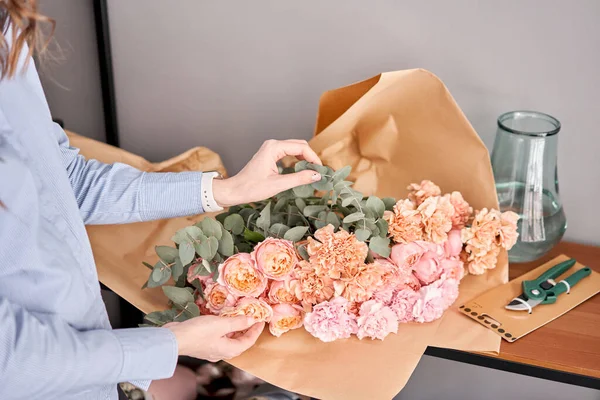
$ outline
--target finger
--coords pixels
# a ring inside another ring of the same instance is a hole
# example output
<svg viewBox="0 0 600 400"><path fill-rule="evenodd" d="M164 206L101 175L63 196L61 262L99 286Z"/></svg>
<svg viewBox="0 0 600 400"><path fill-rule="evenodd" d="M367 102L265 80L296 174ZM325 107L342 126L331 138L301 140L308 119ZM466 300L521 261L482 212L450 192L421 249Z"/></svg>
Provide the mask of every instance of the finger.
<svg viewBox="0 0 600 400"><path fill-rule="evenodd" d="M243 331L247 329L257 322L254 318L245 316L237 316L235 317L223 317L219 319L222 325L221 330L224 335L230 333L234 332Z"/></svg>
<svg viewBox="0 0 600 400"><path fill-rule="evenodd" d="M261 323L256 323L251 327L242 335L240 335L232 339L229 339L236 348L240 353L246 350L256 343L256 342L263 331L265 326L265 322L259 322Z"/></svg>
<svg viewBox="0 0 600 400"><path fill-rule="evenodd" d="M293 173L282 175L278 175L273 177L273 183L274 187L279 193L284 191L290 189L303 185L313 183L321 180L321 176L318 172L311 170L306 170L295 173Z"/></svg>
<svg viewBox="0 0 600 400"><path fill-rule="evenodd" d="M276 152L277 159L274 161L278 161L286 156L295 156L302 159L315 164L322 165L321 161L317 154L312 150L306 141L285 140L287 141L283 141L275 142L274 146L276 147L277 154Z"/></svg>

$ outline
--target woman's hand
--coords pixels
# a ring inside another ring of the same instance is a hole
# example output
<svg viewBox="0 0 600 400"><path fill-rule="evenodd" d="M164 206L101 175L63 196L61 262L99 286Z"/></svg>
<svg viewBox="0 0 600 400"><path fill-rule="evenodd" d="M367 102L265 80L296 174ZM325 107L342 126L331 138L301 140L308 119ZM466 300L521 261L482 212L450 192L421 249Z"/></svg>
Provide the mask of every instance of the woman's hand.
<svg viewBox="0 0 600 400"><path fill-rule="evenodd" d="M238 356L252 346L263 331L264 323L256 323L253 318L244 316L234 317L199 316L180 323L167 323L164 328L169 329L174 333L178 343L179 355L202 359L213 362L230 359Z"/></svg>
<svg viewBox="0 0 600 400"><path fill-rule="evenodd" d="M309 170L283 175L278 172L277 162L286 156L294 156L312 163L321 165L320 159L304 140L287 140L281 141L267 140L253 157L237 175L227 179L213 181L213 195L216 202L222 207L226 207L263 200L289 189L318 181L322 178L319 173Z"/></svg>

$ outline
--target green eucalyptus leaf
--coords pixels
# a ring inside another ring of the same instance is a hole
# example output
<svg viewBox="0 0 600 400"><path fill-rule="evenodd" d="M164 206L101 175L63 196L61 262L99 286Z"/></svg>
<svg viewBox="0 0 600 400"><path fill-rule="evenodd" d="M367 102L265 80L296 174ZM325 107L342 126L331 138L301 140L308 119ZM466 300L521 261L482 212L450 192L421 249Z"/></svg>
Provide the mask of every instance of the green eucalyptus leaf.
<svg viewBox="0 0 600 400"><path fill-rule="evenodd" d="M262 229L266 232L269 228L271 224L271 220L270 222L271 217L270 206L270 201L265 208L260 212L260 216L256 221L257 228L258 227Z"/></svg>
<svg viewBox="0 0 600 400"><path fill-rule="evenodd" d="M364 218L365 217L363 213L361 212L355 212L345 217L343 221L345 223L352 223L360 220Z"/></svg>
<svg viewBox="0 0 600 400"><path fill-rule="evenodd" d="M175 257L174 264L171 269L172 276L175 281L177 281L184 271L184 267L179 257Z"/></svg>
<svg viewBox="0 0 600 400"><path fill-rule="evenodd" d="M343 207L347 207L351 205L353 205L357 208L360 204L360 200L358 198L353 196L354 195L348 194L350 195L345 196L343 202L342 200L342 205Z"/></svg>
<svg viewBox="0 0 600 400"><path fill-rule="evenodd" d="M351 168L350 166L346 166L336 171L333 175L332 180L334 184L335 185L343 181L348 177L351 172Z"/></svg>
<svg viewBox="0 0 600 400"><path fill-rule="evenodd" d="M321 212L327 210L327 206L321 205L309 205L311 206L306 206L303 211L303 214L308 217L313 217L320 213Z"/></svg>
<svg viewBox="0 0 600 400"><path fill-rule="evenodd" d="M143 261L142 264L151 270L155 269L154 268L154 266L153 266L148 263Z"/></svg>
<svg viewBox="0 0 600 400"><path fill-rule="evenodd" d="M146 321L151 323L155 325L161 326L169 322L172 322L176 315L177 314L175 310L166 310L164 311L156 311L145 315L144 318Z"/></svg>
<svg viewBox="0 0 600 400"><path fill-rule="evenodd" d="M326 220L328 212L326 211L321 211L318 215L316 220L314 222L315 227L318 229L320 229L328 225L327 220Z"/></svg>
<svg viewBox="0 0 600 400"><path fill-rule="evenodd" d="M253 246L247 243L240 243L236 246L237 248L239 253L251 253L253 249ZM255 241L260 243L261 239L259 239ZM262 237L263 236L258 233L259 236ZM255 232L249 231L252 233L257 233ZM246 240L249 240L247 237Z"/></svg>
<svg viewBox="0 0 600 400"><path fill-rule="evenodd" d="M372 231L377 228L377 226L374 219L372 218L365 218L364 221L365 222L360 224L362 224L368 229Z"/></svg>
<svg viewBox="0 0 600 400"><path fill-rule="evenodd" d="M357 239L364 242L364 241L368 240L371 235L371 231L367 229L358 229L354 232Z"/></svg>
<svg viewBox="0 0 600 400"><path fill-rule="evenodd" d="M376 225L379 229L379 235L383 237L386 237L388 233L388 223L387 221L383 219L380 219L376 221Z"/></svg>
<svg viewBox="0 0 600 400"><path fill-rule="evenodd" d="M184 229L187 234L190 237L195 240L197 240L203 233L201 229L197 226L193 225L194 226L189 226L185 228Z"/></svg>
<svg viewBox="0 0 600 400"><path fill-rule="evenodd" d="M178 244L182 244L181 243L190 239L185 229L186 228L179 230L175 233L175 235L170 239L174 242Z"/></svg>
<svg viewBox="0 0 600 400"><path fill-rule="evenodd" d="M277 213L281 211L285 208L288 203L288 199L282 198L276 202L272 212Z"/></svg>
<svg viewBox="0 0 600 400"><path fill-rule="evenodd" d="M369 246L370 250L382 257L389 257L391 250L389 246L390 242L389 238L384 238L377 236L370 238Z"/></svg>
<svg viewBox="0 0 600 400"><path fill-rule="evenodd" d="M221 225L215 220L211 218L204 218L201 222L202 231L206 236L210 237L214 237L218 240L221 239L222 235Z"/></svg>
<svg viewBox="0 0 600 400"><path fill-rule="evenodd" d="M393 211L393 208L396 203L396 201L394 198L390 197L387 197L382 199L385 205L385 209L388 211Z"/></svg>
<svg viewBox="0 0 600 400"><path fill-rule="evenodd" d="M190 313L192 317L196 317L200 316L200 311L198 305L193 302L189 302L186 306L186 310Z"/></svg>
<svg viewBox="0 0 600 400"><path fill-rule="evenodd" d="M201 241L199 248L199 255L205 260L211 261L216 255L218 249L219 243L216 237L212 236L205 240Z"/></svg>
<svg viewBox="0 0 600 400"><path fill-rule="evenodd" d="M249 230L250 229L245 228L244 234L244 238L249 241L257 243L262 241L266 238L261 233Z"/></svg>
<svg viewBox="0 0 600 400"><path fill-rule="evenodd" d="M234 254L234 242L231 233L223 228L222 236L218 243L218 250L223 256L228 257Z"/></svg>
<svg viewBox="0 0 600 400"><path fill-rule="evenodd" d="M270 227L269 232L274 236L278 238L283 238L285 234L290 228L287 226L281 223L275 223Z"/></svg>
<svg viewBox="0 0 600 400"><path fill-rule="evenodd" d="M178 249L168 246L157 246L156 245L155 250L160 259L166 263L169 264L173 263L178 256Z"/></svg>
<svg viewBox="0 0 600 400"><path fill-rule="evenodd" d="M302 160L296 163L294 167L295 172L299 172L308 169L309 165L308 161Z"/></svg>
<svg viewBox="0 0 600 400"><path fill-rule="evenodd" d="M334 185L334 191L339 194L343 192L342 191L349 189L352 185L353 183L349 181L345 181L341 180L343 181L338 182L335 184Z"/></svg>
<svg viewBox="0 0 600 400"><path fill-rule="evenodd" d="M305 260L309 260L310 257L307 250L306 245L307 244L304 244L297 247L298 252L303 259Z"/></svg>
<svg viewBox="0 0 600 400"><path fill-rule="evenodd" d="M296 187L292 189L295 196L299 197L300 198L305 198L310 197L314 195L314 188L309 184L307 185L303 185Z"/></svg>
<svg viewBox="0 0 600 400"><path fill-rule="evenodd" d="M326 218L327 223L333 225L335 230L339 229L340 225L340 218L333 212L328 212Z"/></svg>
<svg viewBox="0 0 600 400"><path fill-rule="evenodd" d="M320 202L322 205L329 206L330 194L332 192L326 192L321 199Z"/></svg>
<svg viewBox="0 0 600 400"><path fill-rule="evenodd" d="M299 242L297 241L303 240L302 239L308 230L309 228L305 226L300 226L289 229L284 235L284 239L294 242Z"/></svg>
<svg viewBox="0 0 600 400"><path fill-rule="evenodd" d="M376 216L380 218L383 217L384 211L386 210L386 206L384 202L382 200L375 196L371 196L367 199L366 204L367 208L374 212Z"/></svg>
<svg viewBox="0 0 600 400"><path fill-rule="evenodd" d="M194 298L192 293L188 289L184 288L179 288L172 286L163 286L162 289L165 295L175 304L184 305L190 302L194 302Z"/></svg>
<svg viewBox="0 0 600 400"><path fill-rule="evenodd" d="M243 221L248 221L251 216L256 213L256 210L253 208L244 208L240 210L238 214L242 217Z"/></svg>
<svg viewBox="0 0 600 400"><path fill-rule="evenodd" d="M239 214L232 214L225 218L223 224L225 229L232 232L233 234L238 235L242 234L244 230L244 221L243 217Z"/></svg>
<svg viewBox="0 0 600 400"><path fill-rule="evenodd" d="M190 240L189 239L179 244L179 257L182 263L182 264L186 265L193 261L196 252L194 247L194 243Z"/></svg>
<svg viewBox="0 0 600 400"><path fill-rule="evenodd" d="M152 288L160 286L164 284L168 281L171 276L171 271L169 268L156 266L153 271L150 278L147 283L147 288Z"/></svg>
<svg viewBox="0 0 600 400"><path fill-rule="evenodd" d="M218 221L222 224L224 224L225 219L230 215L232 214L231 210L228 211L230 212L225 212L217 215L215 218Z"/></svg>
<svg viewBox="0 0 600 400"><path fill-rule="evenodd" d="M320 191L329 191L333 190L333 183L328 180L324 175L322 175L322 179L319 181L311 184L312 188L317 190Z"/></svg>
<svg viewBox="0 0 600 400"><path fill-rule="evenodd" d="M306 205L305 201L301 198L296 198L295 201L296 206L300 212L303 212Z"/></svg>

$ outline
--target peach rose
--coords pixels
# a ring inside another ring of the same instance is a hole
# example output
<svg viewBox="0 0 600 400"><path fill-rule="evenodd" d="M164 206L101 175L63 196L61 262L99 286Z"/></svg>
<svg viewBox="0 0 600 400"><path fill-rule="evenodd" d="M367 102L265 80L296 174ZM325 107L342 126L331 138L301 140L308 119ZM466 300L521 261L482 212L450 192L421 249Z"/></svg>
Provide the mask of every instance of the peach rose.
<svg viewBox="0 0 600 400"><path fill-rule="evenodd" d="M516 243L519 235L517 231L517 223L519 219L519 215L511 211L506 211L501 214L500 223L501 223L500 234L500 240L501 244L505 249L510 250Z"/></svg>
<svg viewBox="0 0 600 400"><path fill-rule="evenodd" d="M200 314L205 315L209 315L213 314L213 312L207 308L207 303L205 299L201 296L200 297L199 293L197 289L194 294L195 299L195 304L199 307L200 313Z"/></svg>
<svg viewBox="0 0 600 400"><path fill-rule="evenodd" d="M224 286L233 294L237 296L247 296L258 297L264 292L267 286L267 279L256 267L251 255L246 253L238 253L226 259L218 268L219 274L218 283Z"/></svg>
<svg viewBox="0 0 600 400"><path fill-rule="evenodd" d="M443 197L447 198L454 208L454 213L452 217L452 225L454 229L462 229L466 224L469 220L472 213L473 213L473 209L464 199L460 192L455 191L450 194L447 194Z"/></svg>
<svg viewBox="0 0 600 400"><path fill-rule="evenodd" d="M225 307L233 307L237 300L236 296L235 296L228 291L226 287L221 285L217 283L214 283L207 285L204 291L204 297L206 300L206 306L212 313L217 314Z"/></svg>
<svg viewBox="0 0 600 400"><path fill-rule="evenodd" d="M351 268L363 264L368 254L368 248L367 244L356 239L355 235L348 232L342 229L334 233L334 226L330 224L317 230L313 236L318 240L315 240L311 237L308 238L307 250L309 255L311 264L315 266L321 274L326 274L333 279L339 279L342 269L347 268Z"/></svg>
<svg viewBox="0 0 600 400"><path fill-rule="evenodd" d="M296 279L289 279L285 281L272 281L269 289L267 298L269 303L273 304L277 304L281 303L286 304L297 304L300 300L296 295L300 282Z"/></svg>
<svg viewBox="0 0 600 400"><path fill-rule="evenodd" d="M417 210L420 214L423 222L424 232L424 240L430 241L439 244L443 243L447 238L447 233L452 229L452 218L454 214L454 208L448 199L439 196L437 197L429 197L420 204Z"/></svg>
<svg viewBox="0 0 600 400"><path fill-rule="evenodd" d="M296 296L301 300L304 307L308 309L312 305L331 299L334 293L333 280L327 275L320 275L317 270L311 263L304 261L300 261L298 265L300 267L295 270L295 276L298 280L300 284L296 286Z"/></svg>
<svg viewBox="0 0 600 400"><path fill-rule="evenodd" d="M385 212L384 217L388 224L388 232L395 243L409 243L417 240L421 240L423 236L423 228L421 214L415 209L415 205L409 200L399 200L394 207L394 212Z"/></svg>
<svg viewBox="0 0 600 400"><path fill-rule="evenodd" d="M269 237L255 247L252 255L258 268L267 278L280 281L288 277L298 261L293 242L286 240Z"/></svg>
<svg viewBox="0 0 600 400"><path fill-rule="evenodd" d="M246 316L252 317L258 322L269 322L273 315L273 311L270 305L263 300L251 297L243 297L239 299L234 307L227 307L223 309L220 315L224 317L232 317L245 315Z"/></svg>
<svg viewBox="0 0 600 400"><path fill-rule="evenodd" d="M409 190L408 198L419 206L422 203L428 198L442 195L441 194L441 190L439 186L435 185L432 181L428 180L424 180L419 184L413 183L406 188Z"/></svg>
<svg viewBox="0 0 600 400"><path fill-rule="evenodd" d="M273 315L269 324L269 330L274 336L278 337L292 329L296 329L302 326L304 314L301 307L296 305L284 304L280 304L273 306Z"/></svg>

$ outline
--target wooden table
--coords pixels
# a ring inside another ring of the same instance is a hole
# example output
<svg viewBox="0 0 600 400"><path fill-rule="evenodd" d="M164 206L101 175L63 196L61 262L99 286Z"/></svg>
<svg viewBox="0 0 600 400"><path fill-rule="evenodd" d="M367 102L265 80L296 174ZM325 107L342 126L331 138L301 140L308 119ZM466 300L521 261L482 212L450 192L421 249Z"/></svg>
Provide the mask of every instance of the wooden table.
<svg viewBox="0 0 600 400"><path fill-rule="evenodd" d="M428 348L425 354L507 371L593 388L600 389L600 295L597 295L564 315L513 343L502 341L499 357L493 357L438 348ZM548 255L532 263L520 264L511 264L509 270L511 280L561 254L565 254L600 273L600 248L561 241Z"/></svg>

